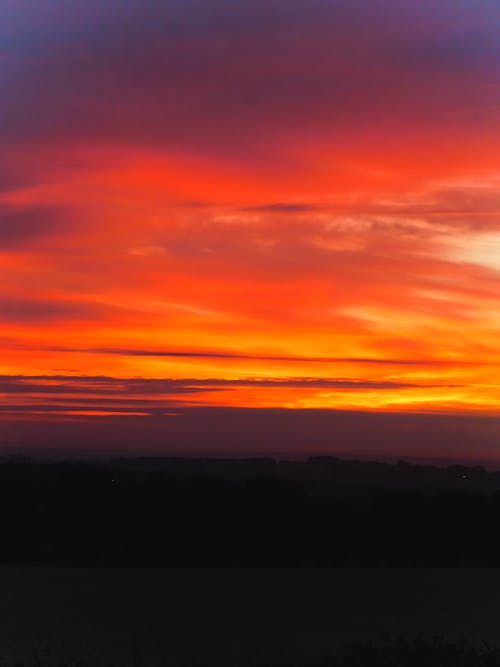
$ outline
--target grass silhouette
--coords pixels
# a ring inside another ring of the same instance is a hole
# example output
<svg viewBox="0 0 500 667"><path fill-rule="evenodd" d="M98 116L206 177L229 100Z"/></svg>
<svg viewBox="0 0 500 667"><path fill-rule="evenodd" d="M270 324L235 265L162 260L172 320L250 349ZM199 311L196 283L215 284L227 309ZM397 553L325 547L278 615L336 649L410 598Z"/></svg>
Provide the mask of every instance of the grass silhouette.
<svg viewBox="0 0 500 667"><path fill-rule="evenodd" d="M500 647L485 642L480 646L474 646L464 641L451 641L441 637L434 637L430 639L419 638L411 640L400 639L372 642L358 642L347 645L337 656L310 661L291 662L287 661L268 661L255 663L254 667L500 667ZM98 665L76 660L69 662L44 662L37 657L31 661L15 661L11 663L0 662L0 667L135 667L140 664L144 667L181 667L178 663L165 659L151 663L142 661L135 651L130 660L119 664L103 662ZM190 664L182 663L182 667L221 667L222 665L216 662ZM241 667L236 664L229 666L224 662L224 667Z"/></svg>
<svg viewBox="0 0 500 667"><path fill-rule="evenodd" d="M435 637L431 639L423 639L407 640L401 639L384 642L358 643L349 646L341 659L334 660L329 663L325 660L322 667L353 667L487 667L500 666L500 648L484 642L480 647L469 645L466 641L455 642L447 640L441 637Z"/></svg>

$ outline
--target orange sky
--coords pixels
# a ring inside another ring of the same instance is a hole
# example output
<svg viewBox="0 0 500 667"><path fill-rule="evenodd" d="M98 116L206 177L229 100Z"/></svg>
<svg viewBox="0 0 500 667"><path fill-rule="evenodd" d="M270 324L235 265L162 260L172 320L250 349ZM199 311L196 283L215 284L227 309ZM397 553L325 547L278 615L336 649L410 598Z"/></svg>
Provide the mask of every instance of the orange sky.
<svg viewBox="0 0 500 667"><path fill-rule="evenodd" d="M497 43L500 14L497 2L375 0L358 3L309 1L173 2L76 2L63 11L63 2L8 1L0 11L1 151L0 160L0 391L3 418L105 414L164 414L190 406L276 407L499 414L500 403L500 51Z"/></svg>

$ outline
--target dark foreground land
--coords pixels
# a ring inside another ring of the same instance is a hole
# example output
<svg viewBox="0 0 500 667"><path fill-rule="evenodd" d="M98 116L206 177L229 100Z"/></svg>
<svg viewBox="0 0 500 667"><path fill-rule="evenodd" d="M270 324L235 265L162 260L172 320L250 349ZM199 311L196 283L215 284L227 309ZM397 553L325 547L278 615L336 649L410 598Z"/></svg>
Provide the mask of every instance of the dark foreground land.
<svg viewBox="0 0 500 667"><path fill-rule="evenodd" d="M279 463L270 459L249 460L153 459L120 459L100 464L5 462L0 465L0 666L49 667L265 667L486 667L500 664L500 568L500 475L479 468L394 465L325 458Z"/></svg>
<svg viewBox="0 0 500 667"><path fill-rule="evenodd" d="M427 667L499 664L498 653L489 652L482 641L496 642L500 636L500 570L367 569L177 568L138 569L26 568L0 568L0 664L9 667L19 658L28 667L57 667L61 664L90 667L265 667L318 666L334 666L334 659L348 643L356 645L351 663L346 658L341 667ZM461 638L467 640L470 650L460 646ZM439 634L444 638L441 643L432 639Z"/></svg>
<svg viewBox="0 0 500 667"><path fill-rule="evenodd" d="M276 462L272 459L234 460L167 459L122 459L99 464L63 463L4 463L0 465L1 565L92 566L96 567L167 566L361 567L410 566L421 567L500 566L500 473L488 473L483 468L417 466L401 463L395 465L334 459L327 457L301 462Z"/></svg>

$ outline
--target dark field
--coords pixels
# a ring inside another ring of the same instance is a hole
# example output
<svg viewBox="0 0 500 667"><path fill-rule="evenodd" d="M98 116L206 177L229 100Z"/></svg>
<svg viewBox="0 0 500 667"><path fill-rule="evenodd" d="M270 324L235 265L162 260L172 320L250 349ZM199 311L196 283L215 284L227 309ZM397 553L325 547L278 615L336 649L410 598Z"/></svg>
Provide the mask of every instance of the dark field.
<svg viewBox="0 0 500 667"><path fill-rule="evenodd" d="M492 569L276 569L214 568L128 569L1 568L0 573L0 601L1 665L11 665L15 659L24 659L27 664L57 665L61 662L100 665L165 665L171 666L196 664L233 665L288 661L295 664L334 654L344 642L391 637L442 636L451 639L463 637L477 645L483 638L494 642L500 638L500 570Z"/></svg>
<svg viewBox="0 0 500 667"><path fill-rule="evenodd" d="M23 660L24 667L183 667L316 666L321 659L341 654L350 642L361 650L353 662L329 662L320 667L461 667L500 665L500 653L483 653L480 657L432 640L441 635L444 642L467 640L472 650L482 650L482 640L500 644L500 568L476 567L500 564L500 475L478 468L393 465L326 458L299 462L163 459L118 460L102 464L6 462L0 465L0 667L10 667ZM385 654L363 653L363 641L391 641ZM399 645L398 637L411 642L419 638L432 644Z"/></svg>

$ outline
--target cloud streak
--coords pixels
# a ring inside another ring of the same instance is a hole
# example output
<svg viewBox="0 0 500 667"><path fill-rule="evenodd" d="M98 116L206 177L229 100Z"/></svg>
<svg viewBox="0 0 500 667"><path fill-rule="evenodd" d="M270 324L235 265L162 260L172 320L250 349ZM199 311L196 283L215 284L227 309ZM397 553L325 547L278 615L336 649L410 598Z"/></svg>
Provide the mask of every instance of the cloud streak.
<svg viewBox="0 0 500 667"><path fill-rule="evenodd" d="M427 359L412 359L404 358L400 359L357 357L319 357L277 356L261 354L245 354L226 352L209 351L157 350L110 348L48 348L52 351L74 353L90 353L108 355L131 356L145 357L186 358L200 359L204 358L246 360L256 360L299 363L354 364L396 365L401 366L409 365L422 366L447 365L447 361Z"/></svg>
<svg viewBox="0 0 500 667"><path fill-rule="evenodd" d="M5 415L47 416L56 414L97 416L118 414L137 415L138 410L145 416L163 415L173 408L181 408L196 405L224 405L228 395L233 394L237 402L239 393L243 393L247 401L258 400L263 395L265 400L273 402L273 392L282 397L284 391L290 401L294 395L314 397L326 391L350 394L361 392L387 392L426 389L426 384L389 381L351 380L343 378L316 378L312 377L284 378L240 378L236 379L214 378L153 379L147 378L117 378L102 376L83 376L49 375L45 376L0 376L0 411ZM451 389L457 386L452 385L444 388Z"/></svg>
<svg viewBox="0 0 500 667"><path fill-rule="evenodd" d="M127 394L140 393L173 393L183 391L197 391L207 387L211 388L248 386L261 387L331 388L348 389L379 388L384 389L416 387L420 385L414 383L349 380L344 378L312 378L308 377L296 378L244 378L236 379L214 378L153 379L147 378L117 378L102 376L66 376L49 375L45 376L0 376L0 393L69 393L72 389L82 393L106 393L110 391Z"/></svg>

